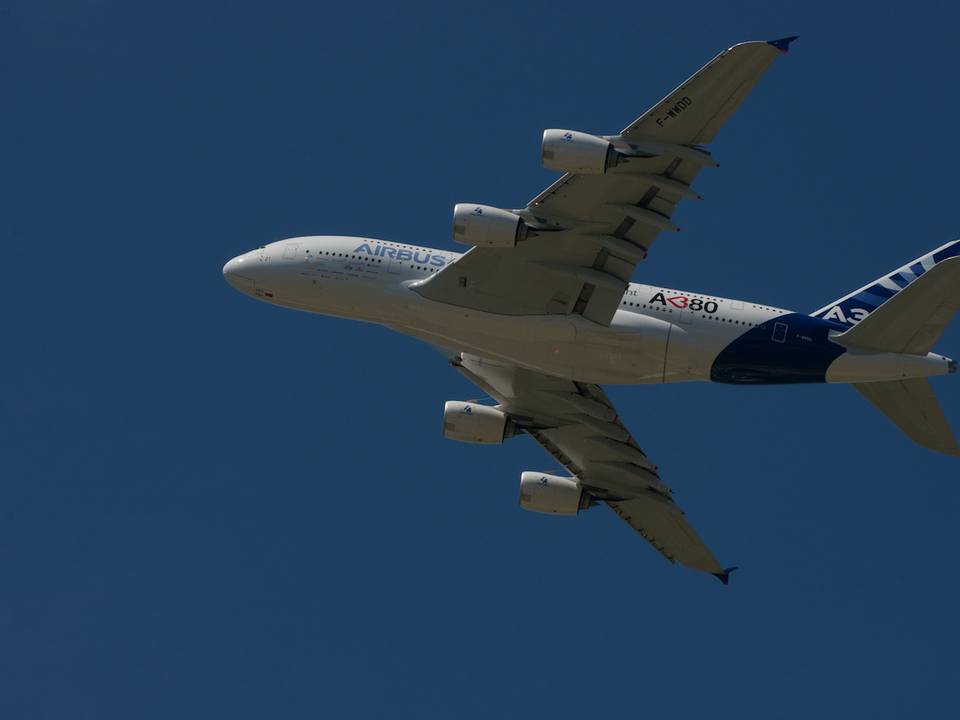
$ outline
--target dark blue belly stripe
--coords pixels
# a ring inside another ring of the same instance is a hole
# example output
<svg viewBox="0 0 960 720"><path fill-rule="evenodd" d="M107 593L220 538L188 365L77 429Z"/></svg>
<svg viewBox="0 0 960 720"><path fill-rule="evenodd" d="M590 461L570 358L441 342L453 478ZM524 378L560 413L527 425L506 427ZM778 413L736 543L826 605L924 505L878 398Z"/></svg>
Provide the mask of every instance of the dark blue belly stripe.
<svg viewBox="0 0 960 720"><path fill-rule="evenodd" d="M824 382L827 368L846 349L828 339L829 330L846 330L846 326L797 313L791 313L768 321L752 328L732 342L719 353L711 368L711 381L735 384L772 384ZM786 331L777 327L778 323L786 326Z"/></svg>

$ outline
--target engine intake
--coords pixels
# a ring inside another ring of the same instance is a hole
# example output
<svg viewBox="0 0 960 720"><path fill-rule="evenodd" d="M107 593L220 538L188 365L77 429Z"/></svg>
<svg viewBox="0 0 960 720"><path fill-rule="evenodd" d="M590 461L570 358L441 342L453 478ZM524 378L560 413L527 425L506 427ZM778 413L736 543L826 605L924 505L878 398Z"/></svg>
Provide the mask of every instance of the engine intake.
<svg viewBox="0 0 960 720"><path fill-rule="evenodd" d="M511 248L526 238L528 227L518 215L507 210L483 205L460 203L454 207L454 228L453 237L455 241L463 244L482 247Z"/></svg>
<svg viewBox="0 0 960 720"><path fill-rule="evenodd" d="M606 173L609 168L617 165L619 154L608 140L581 132L559 129L546 129L543 134L541 160L545 168L562 172L597 175Z"/></svg>
<svg viewBox="0 0 960 720"><path fill-rule="evenodd" d="M494 407L461 401L447 401L444 406L443 425L443 433L446 438L463 442L483 444L501 444L505 438L514 435L514 424L506 414Z"/></svg>
<svg viewBox="0 0 960 720"><path fill-rule="evenodd" d="M543 473L528 471L521 474L519 502L520 506L527 510L549 514L574 515L591 505L590 495L584 492L576 478L559 476Z"/></svg>

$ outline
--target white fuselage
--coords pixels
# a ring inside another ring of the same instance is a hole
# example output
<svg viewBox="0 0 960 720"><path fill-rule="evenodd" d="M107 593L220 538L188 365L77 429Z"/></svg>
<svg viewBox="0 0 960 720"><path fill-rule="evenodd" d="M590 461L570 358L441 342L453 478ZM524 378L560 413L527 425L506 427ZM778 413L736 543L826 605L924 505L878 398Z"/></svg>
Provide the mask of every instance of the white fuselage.
<svg viewBox="0 0 960 720"><path fill-rule="evenodd" d="M805 322L826 323L766 305L641 284L630 284L610 325L605 327L577 315L514 316L494 314L427 300L410 287L460 258L458 253L363 238L322 236L297 238L276 242L232 259L223 270L233 287L259 299L285 307L381 324L437 345L584 382L635 384L719 379L712 375L718 355L746 334L770 336L769 349L783 355L789 344L776 335L790 332L789 347L799 344L799 353L819 342L804 332ZM942 374L948 371L945 358L917 358L912 375ZM873 357L867 363L875 376L899 375L903 362ZM847 362L836 377L820 372L820 381L856 382L862 362ZM782 324L776 319L789 315L802 320Z"/></svg>

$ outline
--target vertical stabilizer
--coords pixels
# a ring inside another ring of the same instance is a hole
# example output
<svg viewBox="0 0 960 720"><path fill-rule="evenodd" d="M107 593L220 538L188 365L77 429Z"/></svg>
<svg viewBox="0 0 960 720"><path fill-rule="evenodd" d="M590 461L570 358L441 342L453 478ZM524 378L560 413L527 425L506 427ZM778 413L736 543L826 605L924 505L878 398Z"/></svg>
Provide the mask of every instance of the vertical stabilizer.
<svg viewBox="0 0 960 720"><path fill-rule="evenodd" d="M960 256L945 259L923 274L852 328L834 337L834 341L848 347L884 352L927 355L960 306Z"/></svg>
<svg viewBox="0 0 960 720"><path fill-rule="evenodd" d="M853 327L882 305L896 296L920 277L943 261L960 255L960 240L956 240L942 246L847 295L830 303L811 314L812 316L840 323L849 327Z"/></svg>

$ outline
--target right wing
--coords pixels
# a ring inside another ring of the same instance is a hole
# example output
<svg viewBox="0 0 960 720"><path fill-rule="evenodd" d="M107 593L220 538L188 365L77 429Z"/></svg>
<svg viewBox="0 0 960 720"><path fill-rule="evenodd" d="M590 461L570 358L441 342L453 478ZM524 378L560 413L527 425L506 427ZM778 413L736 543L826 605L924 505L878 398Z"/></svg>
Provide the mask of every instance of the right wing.
<svg viewBox="0 0 960 720"><path fill-rule="evenodd" d="M517 426L532 437L580 482L582 488L595 500L604 502L669 561L712 574L726 583L728 571L723 569L673 501L671 490L662 483L657 469L618 418L615 409L600 386L576 382L480 358L466 353L455 355L444 352L462 374L500 403L500 409L509 414Z"/></svg>

